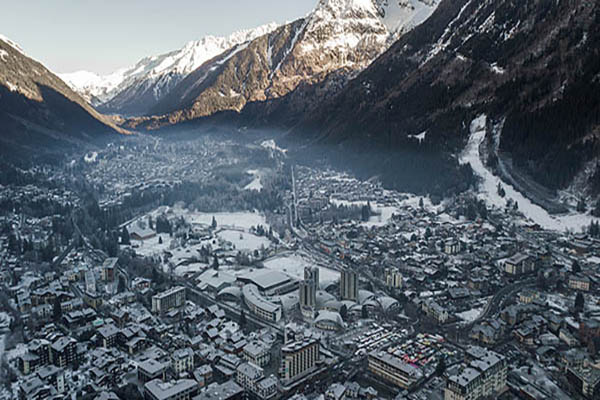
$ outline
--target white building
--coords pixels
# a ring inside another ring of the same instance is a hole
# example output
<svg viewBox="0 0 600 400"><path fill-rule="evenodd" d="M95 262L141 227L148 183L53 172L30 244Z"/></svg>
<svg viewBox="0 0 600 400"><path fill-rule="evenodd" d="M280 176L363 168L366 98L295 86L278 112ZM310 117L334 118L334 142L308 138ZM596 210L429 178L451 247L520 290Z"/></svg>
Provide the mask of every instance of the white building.
<svg viewBox="0 0 600 400"><path fill-rule="evenodd" d="M155 313L162 314L167 312L175 308L178 308L184 305L186 300L186 293L184 287L174 287L162 293L152 296L152 312Z"/></svg>

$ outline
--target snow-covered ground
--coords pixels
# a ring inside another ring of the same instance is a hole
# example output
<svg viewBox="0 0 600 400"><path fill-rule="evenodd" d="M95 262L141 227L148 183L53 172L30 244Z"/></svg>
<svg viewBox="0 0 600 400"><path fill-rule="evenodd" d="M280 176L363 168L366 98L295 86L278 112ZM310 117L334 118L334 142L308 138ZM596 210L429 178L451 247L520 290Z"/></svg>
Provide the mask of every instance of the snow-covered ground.
<svg viewBox="0 0 600 400"><path fill-rule="evenodd" d="M251 190L260 191L263 189L262 180L262 173L258 170L248 170L247 173L252 175L254 176L254 180L244 187L245 190Z"/></svg>
<svg viewBox="0 0 600 400"><path fill-rule="evenodd" d="M218 233L217 235L224 240L230 242L235 246L236 250L249 250L251 251L259 249L263 246L266 248L270 246L271 242L268 238L254 235L250 233L237 231L238 230L225 230Z"/></svg>
<svg viewBox="0 0 600 400"><path fill-rule="evenodd" d="M399 210L396 207L386 206L375 203L371 203L371 207L374 212L378 214L371 216L367 222L363 222L361 225L369 228L375 226L379 227L387 224L392 217L393 214ZM361 207L367 204L367 201L350 201L331 198L330 201L333 204L337 206L356 207Z"/></svg>
<svg viewBox="0 0 600 400"><path fill-rule="evenodd" d="M265 216L259 213L253 212L236 212L214 213L187 212L187 218L190 222L195 223L210 225L214 216L219 227L227 226L228 227L242 228L246 230L253 226L261 225L268 228L265 217Z"/></svg>
<svg viewBox="0 0 600 400"><path fill-rule="evenodd" d="M474 171L482 180L479 192L479 198L483 199L490 205L500 208L505 207L508 199L518 202L519 210L529 219L546 229L560 231L572 230L578 232L591 224L593 218L589 215L574 213L562 215L551 215L543 208L535 204L512 186L493 174L484 165L480 156L480 146L486 137L486 124L487 118L484 114L471 122L471 135L468 143L459 160L463 164L469 163ZM506 194L504 198L499 195L497 188L501 182Z"/></svg>
<svg viewBox="0 0 600 400"><path fill-rule="evenodd" d="M304 267L313 265L315 265L301 256L301 255L294 254L278 257L276 257L264 262L265 268L282 272L299 279L304 279ZM319 267L319 280L321 285L335 281L340 279L340 273L334 270L321 267Z"/></svg>

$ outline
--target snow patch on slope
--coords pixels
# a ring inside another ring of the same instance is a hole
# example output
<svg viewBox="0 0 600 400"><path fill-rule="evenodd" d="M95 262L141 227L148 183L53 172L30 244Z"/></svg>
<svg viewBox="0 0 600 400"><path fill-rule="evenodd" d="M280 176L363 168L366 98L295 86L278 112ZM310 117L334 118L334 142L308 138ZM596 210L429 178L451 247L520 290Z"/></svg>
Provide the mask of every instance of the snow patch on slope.
<svg viewBox="0 0 600 400"><path fill-rule="evenodd" d="M470 128L471 134L467 145L460 157L461 164L470 164L473 170L482 180L478 197L490 205L499 208L505 208L508 198L517 202L520 211L528 219L546 229L560 231L570 230L579 232L583 228L589 226L594 219L588 215L576 213L555 216L550 214L543 208L530 200L508 183L503 181L486 168L480 157L480 148L486 136L486 127L487 119L486 115L482 115L472 121ZM506 194L504 198L499 195L497 187L500 183L504 189Z"/></svg>

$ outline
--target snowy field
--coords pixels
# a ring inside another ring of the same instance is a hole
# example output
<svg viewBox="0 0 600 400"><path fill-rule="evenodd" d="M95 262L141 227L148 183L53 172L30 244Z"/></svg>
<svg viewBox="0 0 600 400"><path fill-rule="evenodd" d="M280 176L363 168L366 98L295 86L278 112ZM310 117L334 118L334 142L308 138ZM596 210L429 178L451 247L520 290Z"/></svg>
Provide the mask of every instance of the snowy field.
<svg viewBox="0 0 600 400"><path fill-rule="evenodd" d="M479 197L484 200L490 205L500 208L505 207L508 199L512 199L518 203L519 209L527 218L546 229L560 231L570 230L578 232L591 224L593 218L587 215L575 213L554 216L549 214L546 210L535 204L518 191L512 186L491 173L484 165L480 157L480 146L484 140L486 135L486 123L487 119L484 114L472 121L471 128L471 135L468 143L460 158L461 164L470 163L476 175L482 178ZM504 199L500 196L497 189L499 182L503 185L506 195Z"/></svg>
<svg viewBox="0 0 600 400"><path fill-rule="evenodd" d="M229 227L242 228L246 230L253 226L262 225L268 227L264 215L254 212L237 212L215 213L202 213L189 211L184 215L190 222L195 223L210 225L214 216L219 227L225 226Z"/></svg>
<svg viewBox="0 0 600 400"><path fill-rule="evenodd" d="M395 207L385 206L375 203L371 203L371 207L373 211L377 213L377 215L374 215L369 218L369 221L361 223L362 226L369 228L374 226L378 227L386 225L391 219L393 214L399 210ZM331 198L330 201L333 204L337 206L356 207L361 207L367 204L367 201L350 201Z"/></svg>
<svg viewBox="0 0 600 400"><path fill-rule="evenodd" d="M187 222L197 224L210 225L214 216L219 227L228 226L226 227L241 228L248 231L252 226L262 225L266 228L268 228L266 221L265 216L258 212L246 211L207 213L199 212L187 209L178 204L173 207L162 206L144 216L128 222L125 225L130 225L140 219L146 222L148 214L155 219L160 215L164 213L170 216L173 215L177 217L184 217Z"/></svg>
<svg viewBox="0 0 600 400"><path fill-rule="evenodd" d="M259 249L263 246L267 249L271 244L270 240L265 237L257 236L250 233L233 230L223 230L216 235L226 241L230 242L234 245L236 250L247 250L251 251Z"/></svg>
<svg viewBox="0 0 600 400"><path fill-rule="evenodd" d="M304 267L313 265L312 263L301 256L296 254L276 257L264 262L265 268L282 272L299 279L304 279ZM321 267L319 267L319 278L321 285L324 283L329 283L340 279L340 273L334 270Z"/></svg>

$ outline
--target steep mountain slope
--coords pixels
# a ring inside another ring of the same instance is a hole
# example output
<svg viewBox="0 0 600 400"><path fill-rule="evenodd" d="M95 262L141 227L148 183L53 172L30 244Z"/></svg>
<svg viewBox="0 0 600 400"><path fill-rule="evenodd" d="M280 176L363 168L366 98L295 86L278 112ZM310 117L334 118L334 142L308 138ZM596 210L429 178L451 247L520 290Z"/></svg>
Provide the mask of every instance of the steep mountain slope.
<svg viewBox="0 0 600 400"><path fill-rule="evenodd" d="M552 189L566 187L589 160L598 154L598 135L600 131L600 7L596 1L516 0L444 0L427 21L403 37L382 56L331 100L323 104L296 129L294 137L304 140L307 134L317 142L374 149L391 149L418 154L456 154L465 143L470 122L478 113L485 113L499 134L500 150L516 168ZM447 164L440 163L437 169L448 168ZM425 141L414 139L418 135Z"/></svg>
<svg viewBox="0 0 600 400"><path fill-rule="evenodd" d="M175 87L150 113L162 116L141 122L152 127L156 127L204 117L224 110L241 111L247 103L280 98L295 90L298 86L320 84L332 73L348 78L368 65L391 45L396 38L425 19L437 7L437 0L320 0L315 9L307 17L281 27L271 33L236 47L204 64Z"/></svg>
<svg viewBox="0 0 600 400"><path fill-rule="evenodd" d="M71 90L65 83L38 62L26 56L18 45L0 35L0 152L3 158L14 158L50 152L54 150L63 154L69 148L97 139L115 137L116 132L127 133L114 125L111 120L99 114L78 95Z"/></svg>
<svg viewBox="0 0 600 400"><path fill-rule="evenodd" d="M270 32L277 28L277 24L271 23L254 29L242 30L234 33L227 37L207 36L197 41L191 41L182 48L162 55L147 57L141 60L133 66L115 72L106 76L100 76L96 74L84 71L58 75L93 105L103 112L130 115L144 114L158 101L189 74L208 60L239 44L247 42Z"/></svg>

